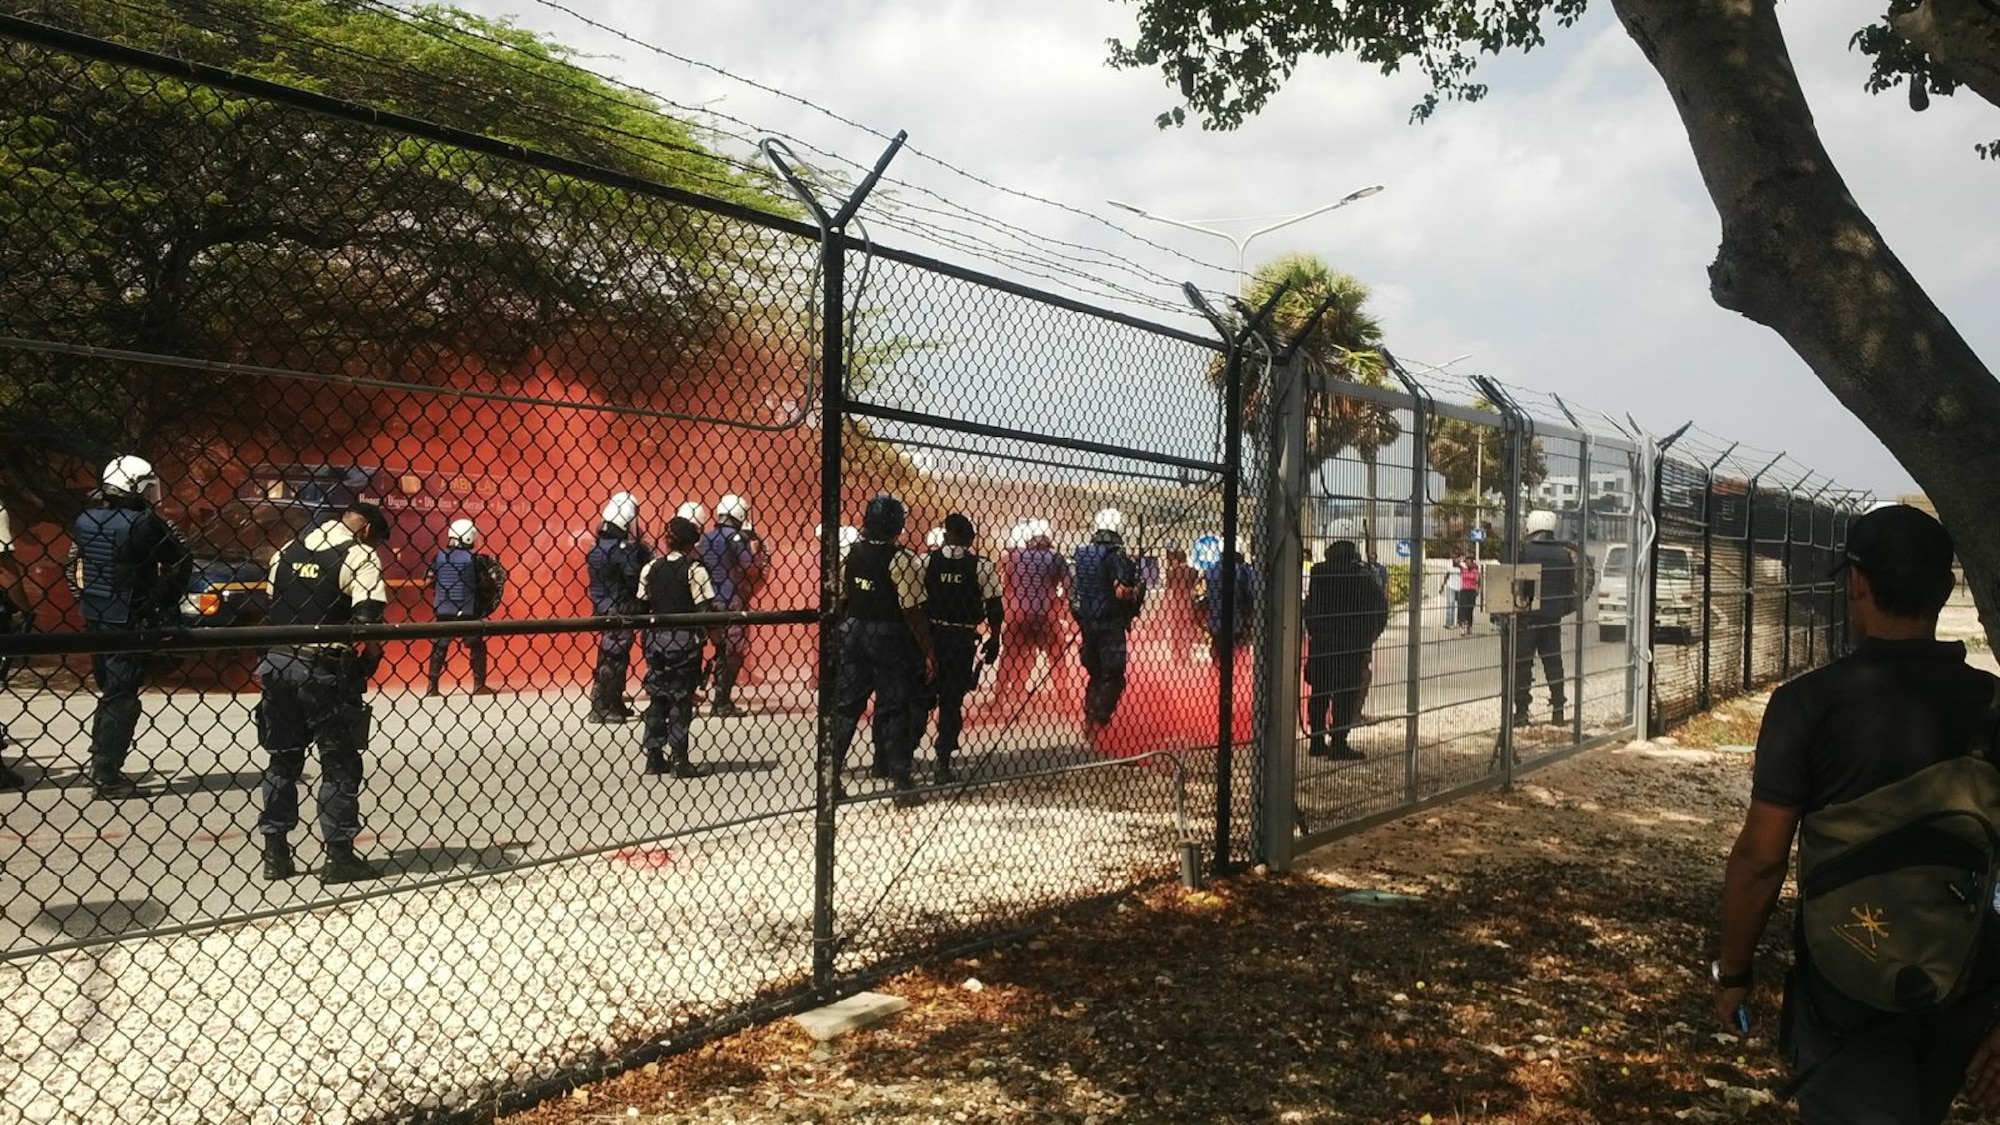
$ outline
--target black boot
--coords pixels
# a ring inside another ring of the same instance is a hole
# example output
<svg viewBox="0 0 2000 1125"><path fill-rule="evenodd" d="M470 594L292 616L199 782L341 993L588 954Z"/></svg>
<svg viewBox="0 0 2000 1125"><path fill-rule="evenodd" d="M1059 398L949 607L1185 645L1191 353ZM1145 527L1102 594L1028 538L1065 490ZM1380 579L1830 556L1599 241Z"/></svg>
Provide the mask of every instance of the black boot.
<svg viewBox="0 0 2000 1125"><path fill-rule="evenodd" d="M671 765L671 771L674 777L681 779L690 779L703 777L708 775L708 770L691 762L683 752L674 756Z"/></svg>
<svg viewBox="0 0 2000 1125"><path fill-rule="evenodd" d="M710 716L720 718L736 718L747 714L746 710L738 706L731 699L723 698L715 701L710 708Z"/></svg>
<svg viewBox="0 0 2000 1125"><path fill-rule="evenodd" d="M289 841L285 837L267 833L263 838L263 878L268 881L280 881L292 878L297 874Z"/></svg>
<svg viewBox="0 0 2000 1125"><path fill-rule="evenodd" d="M649 748L646 752L644 774L648 776L661 776L669 772L669 766L660 749L656 748Z"/></svg>
<svg viewBox="0 0 2000 1125"><path fill-rule="evenodd" d="M917 791L912 777L906 773L894 778L896 794L892 803L899 808L914 808L924 804L924 797Z"/></svg>
<svg viewBox="0 0 2000 1125"><path fill-rule="evenodd" d="M327 844L327 858L319 874L320 882L330 885L373 880L383 877L383 873L379 868L365 860L357 854L352 843L332 842Z"/></svg>
<svg viewBox="0 0 2000 1125"><path fill-rule="evenodd" d="M933 775L934 783L940 786L953 784L958 781L958 776L952 767L950 751L940 751Z"/></svg>
<svg viewBox="0 0 2000 1125"><path fill-rule="evenodd" d="M25 779L21 774L0 762L0 791L25 789L26 785Z"/></svg>
<svg viewBox="0 0 2000 1125"><path fill-rule="evenodd" d="M1557 726L1566 726L1566 704L1559 701L1552 704L1552 723Z"/></svg>
<svg viewBox="0 0 2000 1125"><path fill-rule="evenodd" d="M140 794L139 785L118 769L92 769L90 776L96 799L105 801L118 800L134 797Z"/></svg>

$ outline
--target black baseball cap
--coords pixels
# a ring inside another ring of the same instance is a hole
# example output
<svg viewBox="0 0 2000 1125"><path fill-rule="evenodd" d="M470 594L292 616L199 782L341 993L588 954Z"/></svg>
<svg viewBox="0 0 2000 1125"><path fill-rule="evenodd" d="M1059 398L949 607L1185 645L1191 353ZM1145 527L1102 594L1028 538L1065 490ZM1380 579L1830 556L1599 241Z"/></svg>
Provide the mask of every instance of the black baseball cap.
<svg viewBox="0 0 2000 1125"><path fill-rule="evenodd" d="M1854 520L1849 527L1844 556L1833 572L1837 575L1851 567L1868 574L1891 573L1916 576L1952 572L1956 553L1949 533L1935 517L1913 506L1898 504L1875 509Z"/></svg>
<svg viewBox="0 0 2000 1125"><path fill-rule="evenodd" d="M391 533L391 525L382 509L373 503L363 502L349 504L344 510L344 514L353 514L361 516L366 522L375 541L379 543L387 543Z"/></svg>

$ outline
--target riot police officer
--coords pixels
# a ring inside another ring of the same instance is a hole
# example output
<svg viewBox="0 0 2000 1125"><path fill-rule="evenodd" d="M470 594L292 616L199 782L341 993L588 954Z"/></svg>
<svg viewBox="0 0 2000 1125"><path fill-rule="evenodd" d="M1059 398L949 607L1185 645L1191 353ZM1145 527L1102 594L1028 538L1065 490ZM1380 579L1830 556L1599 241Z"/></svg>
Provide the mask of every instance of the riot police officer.
<svg viewBox="0 0 2000 1125"><path fill-rule="evenodd" d="M298 787L308 746L318 744L321 770L318 811L327 858L319 876L322 883L335 884L379 878L383 872L357 854L354 843L361 830L359 798L363 782L363 752L368 748L372 711L364 696L368 680L382 660L380 644L325 643L273 647L265 652L257 667L262 695L257 711L258 738L270 757L262 782L262 810L256 827L263 846L263 877L276 882L296 875L288 835L298 822ZM375 544L386 542L390 526L379 507L359 502L281 548L270 565L271 626L371 624L383 621L388 592Z"/></svg>
<svg viewBox="0 0 2000 1125"><path fill-rule="evenodd" d="M644 774L695 778L708 772L690 762L689 749L695 691L702 677L705 631L686 628L648 629L642 645L648 668L643 682L649 701L643 722ZM668 552L646 563L638 584L649 614L679 614L712 611L718 601L711 577L696 550L703 533L693 521L678 516L669 522L667 530Z"/></svg>
<svg viewBox="0 0 2000 1125"><path fill-rule="evenodd" d="M1354 541L1343 539L1327 545L1324 561L1311 567L1303 621L1307 644L1305 679L1310 689L1307 708L1310 757L1350 761L1364 759L1364 753L1351 745L1351 734L1360 722L1372 665L1373 648L1386 628L1390 610L1384 590L1375 581ZM1332 713L1331 744L1328 740L1328 712Z"/></svg>
<svg viewBox="0 0 2000 1125"><path fill-rule="evenodd" d="M426 579L432 589L435 614L438 621L460 621L482 619L496 608L500 571L496 560L476 552L478 530L473 520L460 517L449 525L445 545L428 565ZM474 635L461 639L468 651L476 695L495 694L487 683L487 646L485 637ZM427 696L436 696L453 641L446 637L433 640L428 669Z"/></svg>
<svg viewBox="0 0 2000 1125"><path fill-rule="evenodd" d="M1086 738L1095 749L1112 719L1126 686L1129 629L1143 607L1144 588L1136 561L1125 551L1122 538L1123 518L1119 510L1108 508L1098 512L1092 539L1074 552L1068 605L1080 628L1081 660L1087 675L1084 704Z"/></svg>
<svg viewBox="0 0 2000 1125"><path fill-rule="evenodd" d="M631 494L619 491L605 504L597 537L586 558L592 612L601 618L638 612L638 576L652 553L638 536L639 505ZM630 629L607 629L600 633L589 716L592 723L621 723L636 717L624 701L634 635Z"/></svg>
<svg viewBox="0 0 2000 1125"><path fill-rule="evenodd" d="M1561 725L1565 723L1566 691L1561 622L1579 609L1580 565L1575 549L1555 539L1559 521L1553 511L1535 510L1525 520L1526 536L1518 557L1520 563L1540 565L1539 608L1519 616L1515 647L1514 724L1529 725L1534 659L1539 655L1552 710L1551 723Z"/></svg>
<svg viewBox="0 0 2000 1125"><path fill-rule="evenodd" d="M943 785L956 780L951 761L961 744L964 700L977 684L976 660L990 666L998 659L1003 621L1000 579L992 560L971 551L976 529L969 517L954 512L944 520L941 543L927 555L925 575L926 606L937 663L937 724L935 782ZM987 627L983 642L977 631L982 619Z"/></svg>
<svg viewBox="0 0 2000 1125"><path fill-rule="evenodd" d="M1204 580L1206 612L1212 659L1218 669L1224 660L1231 660L1247 646L1256 618L1256 604L1259 592L1258 572L1243 552L1243 543L1239 538L1236 542L1236 574L1235 593L1236 611L1232 622L1224 623L1225 602L1222 597L1224 560L1219 560L1208 570Z"/></svg>
<svg viewBox="0 0 2000 1125"><path fill-rule="evenodd" d="M836 764L844 770L846 756L870 697L874 697L873 737L876 755L872 775L891 779L898 791L897 806L908 807L922 803L914 791L912 759L922 716L916 704L934 678L936 659L924 607L925 577L922 562L898 542L906 526L907 511L900 499L884 493L872 499L865 510L861 540L851 548L843 567L842 591L835 610L845 619L833 740Z"/></svg>
<svg viewBox="0 0 2000 1125"><path fill-rule="evenodd" d="M739 495L727 494L719 498L715 511L715 525L700 541L698 553L714 584L718 610L739 611L748 609L751 595L761 575L757 543L742 529L749 516L749 504ZM721 631L714 672L714 691L710 711L715 717L737 717L745 712L733 702L733 692L749 649L748 627L732 624Z"/></svg>
<svg viewBox="0 0 2000 1125"><path fill-rule="evenodd" d="M178 532L152 508L160 495L160 481L149 462L131 454L112 459L102 474L98 505L81 512L74 524L69 573L87 631L127 631L175 623L192 574L192 557ZM99 799L114 799L136 795L138 788L123 772L142 712L139 694L146 682L147 663L145 653L112 652L92 655L92 671L101 695L91 725L89 777Z"/></svg>

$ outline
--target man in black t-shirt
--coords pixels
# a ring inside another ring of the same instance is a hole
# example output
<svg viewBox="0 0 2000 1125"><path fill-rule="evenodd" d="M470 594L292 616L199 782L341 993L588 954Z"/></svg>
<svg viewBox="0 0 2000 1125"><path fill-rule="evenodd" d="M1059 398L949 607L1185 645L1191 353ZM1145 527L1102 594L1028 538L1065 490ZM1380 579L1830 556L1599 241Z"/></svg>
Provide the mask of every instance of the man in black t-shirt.
<svg viewBox="0 0 2000 1125"><path fill-rule="evenodd" d="M1799 820L1823 807L1852 800L1976 747L1992 745L1994 678L1966 665L1964 645L1935 639L1937 618L1953 587L1953 543L1938 521L1913 507L1899 505L1873 510L1853 523L1843 563L1851 623L1863 639L1854 653L1780 687L1771 698L1758 739L1749 812L1726 865L1719 957L1709 966L1717 1017L1730 1031L1754 981L1752 959L1785 880ZM1802 1082L1798 1092L1802 1121L1929 1125L1942 1120L1969 1073L1992 1065L1993 1077L1975 1081L1975 1096L2000 1090L2000 1050L1981 1047L2000 1000L2000 951L1989 945L1966 996L1941 1011L1888 1017L1838 992L1819 975L1795 940L1794 965L1786 980L1781 1042Z"/></svg>

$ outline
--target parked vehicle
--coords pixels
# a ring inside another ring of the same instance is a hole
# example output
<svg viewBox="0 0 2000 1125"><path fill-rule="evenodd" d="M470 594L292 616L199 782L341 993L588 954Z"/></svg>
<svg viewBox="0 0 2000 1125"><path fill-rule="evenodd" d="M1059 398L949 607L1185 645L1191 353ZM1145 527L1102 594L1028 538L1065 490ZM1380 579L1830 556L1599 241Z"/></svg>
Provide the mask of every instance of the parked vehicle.
<svg viewBox="0 0 2000 1125"><path fill-rule="evenodd" d="M267 582L271 560L286 543L333 514L333 507L289 498L227 501L188 538L194 561L193 575L182 605L182 620L189 626L218 627L261 624L269 608Z"/></svg>
<svg viewBox="0 0 2000 1125"><path fill-rule="evenodd" d="M1654 637L1672 643L1691 643L1705 635L1700 574L1695 551L1685 546L1662 543L1658 548L1654 608ZM1632 571L1629 545L1615 544L1608 548L1600 575L1597 594L1599 638L1605 642L1624 639L1631 620L1630 582Z"/></svg>

